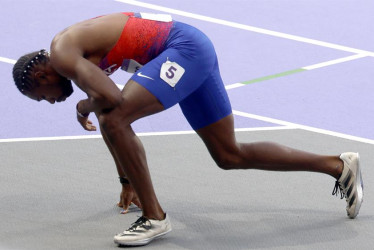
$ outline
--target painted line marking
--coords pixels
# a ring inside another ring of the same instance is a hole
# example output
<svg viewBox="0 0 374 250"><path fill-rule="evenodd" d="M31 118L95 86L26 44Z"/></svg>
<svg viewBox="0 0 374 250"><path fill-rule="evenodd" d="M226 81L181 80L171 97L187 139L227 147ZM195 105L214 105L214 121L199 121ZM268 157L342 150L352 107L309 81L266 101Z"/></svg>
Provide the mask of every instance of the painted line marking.
<svg viewBox="0 0 374 250"><path fill-rule="evenodd" d="M8 63L11 64L15 64L17 60L12 59L3 57L0 57L0 62ZM124 87L124 85L118 84L116 84L119 89L123 89Z"/></svg>
<svg viewBox="0 0 374 250"><path fill-rule="evenodd" d="M364 138L331 131L298 124L267 117L251 114L244 112L233 110L233 114L244 117L263 121L281 125L281 126L260 127L252 128L239 128L235 129L235 132L246 132L267 131L290 130L295 129L299 129L317 133L355 141L374 145L374 140ZM4 139L0 139L0 143L23 142L48 141L69 140L92 139L99 139L103 137L100 135L84 135L80 136L70 136L48 137L19 138ZM191 130L186 131L176 131L158 132L154 132L136 133L136 135L140 137L153 136L184 135L195 134L195 131Z"/></svg>
<svg viewBox="0 0 374 250"><path fill-rule="evenodd" d="M15 64L16 62L16 60L11 59L3 57L0 57L0 62L8 63L11 64Z"/></svg>
<svg viewBox="0 0 374 250"><path fill-rule="evenodd" d="M124 88L124 85L118 84L115 85L121 90Z"/></svg>
<svg viewBox="0 0 374 250"><path fill-rule="evenodd" d="M370 144L374 144L374 140L369 139L350 135L345 134L327 130L298 124L285 121L267 117L251 114L244 112L233 110L233 114L244 117L263 121L281 125L289 127L292 127L296 129L300 129L304 130L318 133L341 138L359 142Z"/></svg>
<svg viewBox="0 0 374 250"><path fill-rule="evenodd" d="M80 136L68 136L46 137L42 137L20 138L0 139L0 143L19 142L23 142L46 141L69 140L93 139L99 139L103 137L100 135L82 135ZM197 133L193 130L188 130L184 131L177 131L155 132L150 132L136 133L136 135L140 137L153 136L157 136L180 135L184 135L193 134ZM243 128L239 128L235 129L235 132L258 131L272 131L279 130L296 129L292 126L271 126L269 127L265 127Z"/></svg>
<svg viewBox="0 0 374 250"><path fill-rule="evenodd" d="M169 13L191 18L195 19L209 22L231 27L250 31L263 34L282 38L301 42L320 46L353 53L357 54L361 54L363 53L369 56L374 56L374 52L353 48L345 46L317 40L303 37L265 29L224 20L220 19L192 13L175 9L164 7L157 5L142 2L133 0L115 0L115 1L146 8Z"/></svg>
<svg viewBox="0 0 374 250"><path fill-rule="evenodd" d="M353 55L345 57L332 60L316 64L304 67L301 69L310 70L316 69L333 65L350 61L363 58L369 56L366 54L355 54L357 55Z"/></svg>
<svg viewBox="0 0 374 250"><path fill-rule="evenodd" d="M245 86L246 85L259 82L290 75L307 71L321 68L346 62L354 60L363 58L369 56L366 54L357 54L345 57L327 61L307 66L297 69L287 71L271 75L253 79L251 80L233 84L225 86L226 89L232 89Z"/></svg>
<svg viewBox="0 0 374 250"><path fill-rule="evenodd" d="M225 86L226 90L233 89L239 87L246 86L244 84L240 83L235 83L233 84L227 85Z"/></svg>
<svg viewBox="0 0 374 250"><path fill-rule="evenodd" d="M254 83L268 80L285 76L301 72L306 71L306 69L300 68L298 69L296 69L287 71L280 73L275 74L263 77L258 78L251 80L242 82L243 85L251 84Z"/></svg>

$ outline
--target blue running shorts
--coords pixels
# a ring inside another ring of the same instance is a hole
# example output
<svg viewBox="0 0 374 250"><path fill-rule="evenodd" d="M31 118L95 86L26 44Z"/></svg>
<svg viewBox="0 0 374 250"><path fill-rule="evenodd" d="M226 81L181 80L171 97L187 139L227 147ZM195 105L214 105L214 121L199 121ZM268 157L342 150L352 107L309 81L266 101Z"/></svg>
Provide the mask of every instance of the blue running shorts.
<svg viewBox="0 0 374 250"><path fill-rule="evenodd" d="M220 75L217 57L213 45L207 36L197 29L189 25L179 22L174 21L174 25L171 30L162 53L146 64L133 75L131 79L143 86L155 96L163 105L165 109L179 103L183 113L194 130L197 130L213 123L227 116L232 113L231 106L229 99Z"/></svg>

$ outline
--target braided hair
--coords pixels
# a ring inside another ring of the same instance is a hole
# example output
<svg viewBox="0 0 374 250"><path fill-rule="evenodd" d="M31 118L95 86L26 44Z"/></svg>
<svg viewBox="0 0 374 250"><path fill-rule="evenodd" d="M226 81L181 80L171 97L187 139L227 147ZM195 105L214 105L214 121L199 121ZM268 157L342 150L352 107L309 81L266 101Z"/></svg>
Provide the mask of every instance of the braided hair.
<svg viewBox="0 0 374 250"><path fill-rule="evenodd" d="M42 63L46 63L49 59L48 58L48 52L44 49L42 49L42 50L30 53L23 56L16 62L13 68L13 78L16 85L20 92L24 94L25 91L30 91L35 87L32 80L31 73L34 68L34 66Z"/></svg>

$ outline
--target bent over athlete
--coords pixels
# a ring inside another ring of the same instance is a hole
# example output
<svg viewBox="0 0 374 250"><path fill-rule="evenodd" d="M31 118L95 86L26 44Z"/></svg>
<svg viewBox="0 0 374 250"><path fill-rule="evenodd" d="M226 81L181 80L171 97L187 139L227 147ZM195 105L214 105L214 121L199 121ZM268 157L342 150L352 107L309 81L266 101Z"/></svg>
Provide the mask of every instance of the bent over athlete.
<svg viewBox="0 0 374 250"><path fill-rule="evenodd" d="M269 142L240 143L235 140L233 117L229 100L220 75L216 54L211 41L199 30L186 24L172 20L170 16L139 13L116 13L92 19L73 25L56 35L52 42L50 54L44 50L28 54L19 59L13 68L13 76L18 89L26 96L35 100L45 100L51 103L63 101L73 93L70 79L87 94L88 98L77 103L77 119L84 129L92 131L97 129L87 117L93 111L98 119L102 135L115 161L122 185L120 205L126 210L131 202L142 208L143 214L129 229L115 236L114 241L121 245L143 245L158 237L171 231L171 224L168 216L161 207L154 192L142 144L132 129L131 124L138 119L164 110L178 103L191 126L203 140L213 158L219 167L226 170L237 169L257 169L279 171L311 171L327 174L335 178L336 182L333 194L340 192L347 202L346 210L349 218L356 218L363 199L363 190L358 153L344 153L339 156L325 156L308 153ZM134 73L121 92L108 76L119 68Z"/></svg>

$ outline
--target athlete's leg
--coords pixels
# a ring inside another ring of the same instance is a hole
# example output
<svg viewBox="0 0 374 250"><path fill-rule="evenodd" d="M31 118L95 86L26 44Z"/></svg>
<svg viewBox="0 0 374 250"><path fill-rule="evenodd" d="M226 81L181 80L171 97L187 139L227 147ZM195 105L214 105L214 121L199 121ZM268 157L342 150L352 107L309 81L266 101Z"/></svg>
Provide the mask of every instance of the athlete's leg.
<svg viewBox="0 0 374 250"><path fill-rule="evenodd" d="M218 165L223 169L257 169L279 171L308 171L325 173L337 178L341 175L343 163L338 156L324 156L310 153L290 148L285 146L270 142L240 143L236 141L234 130L233 116L230 115L220 120L196 131L203 140L212 156Z"/></svg>
<svg viewBox="0 0 374 250"><path fill-rule="evenodd" d="M130 187L126 185L122 185L122 189L119 202L118 201L117 206L123 208L123 211L126 212L128 211L128 208L131 204L132 203L141 208L141 205L136 193L133 193L131 189L133 187ZM126 175L123 167L122 167L120 162L117 156L114 151L113 147L110 142L107 136L101 126L100 127L100 128L103 139L113 158L117 169L118 175L121 177L126 177Z"/></svg>
<svg viewBox="0 0 374 250"><path fill-rule="evenodd" d="M131 126L132 122L142 117L156 113L164 110L163 105L158 101L156 97L143 87L134 81L130 80L126 85L123 91L123 101L121 105L108 113L99 114L99 123L111 147L111 149L125 172L127 177L138 196L143 209L143 215L148 218L155 219L164 219L164 213L156 197L151 180L148 168L144 149L141 142L134 132Z"/></svg>
<svg viewBox="0 0 374 250"><path fill-rule="evenodd" d="M203 140L212 156L219 166L224 169L246 169L253 168L267 170L290 171L312 171L325 173L335 177L338 177L342 169L343 163L338 156L324 156L313 154L290 148L274 143L268 142L246 143L237 143L235 136L233 119L230 102L219 72L218 62L216 61L215 65L209 76L201 86L193 93L180 103L183 112L191 125Z"/></svg>
<svg viewBox="0 0 374 250"><path fill-rule="evenodd" d="M105 135L105 131L100 125L100 130L104 141L111 154L116 166L117 170L119 176L124 177L126 176L124 171L117 156L116 156L114 152L113 147L110 143L110 142L106 134ZM96 116L99 117L99 115Z"/></svg>

